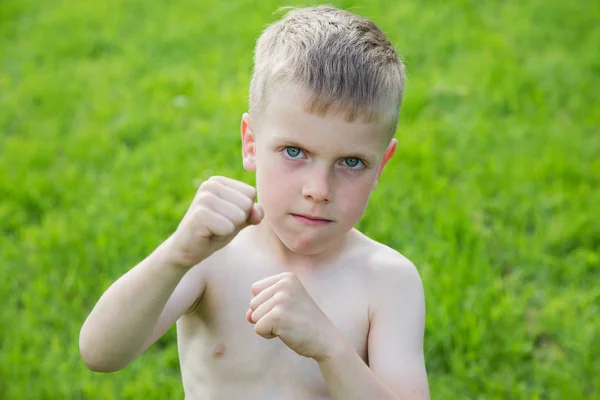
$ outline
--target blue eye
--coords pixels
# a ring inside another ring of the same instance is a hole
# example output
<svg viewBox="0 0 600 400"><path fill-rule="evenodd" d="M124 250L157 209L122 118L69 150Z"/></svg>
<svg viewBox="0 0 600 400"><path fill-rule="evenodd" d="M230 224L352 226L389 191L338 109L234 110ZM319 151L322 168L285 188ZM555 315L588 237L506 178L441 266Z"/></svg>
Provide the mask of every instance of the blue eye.
<svg viewBox="0 0 600 400"><path fill-rule="evenodd" d="M353 157L348 157L344 159L343 158L343 163L348 167L355 170L360 169L364 167L364 163L359 158Z"/></svg>
<svg viewBox="0 0 600 400"><path fill-rule="evenodd" d="M289 158L290 158L294 159L299 157L303 152L298 148L296 147L286 147L284 150L285 155Z"/></svg>

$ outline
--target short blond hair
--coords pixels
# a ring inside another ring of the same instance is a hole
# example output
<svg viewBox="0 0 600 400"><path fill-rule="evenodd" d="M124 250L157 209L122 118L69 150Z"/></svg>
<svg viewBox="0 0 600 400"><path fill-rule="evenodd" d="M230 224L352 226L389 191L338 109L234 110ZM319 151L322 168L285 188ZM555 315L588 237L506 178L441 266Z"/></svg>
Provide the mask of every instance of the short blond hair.
<svg viewBox="0 0 600 400"><path fill-rule="evenodd" d="M250 115L257 115L263 112L268 105L269 95L278 86L289 84L299 85L307 90L307 112L325 116L330 108L343 111L346 119L351 122L359 118L366 122L385 120L390 123L391 135L395 132L404 90L405 68L388 38L371 20L331 6L318 6L303 8L293 8L280 20L268 26L257 40L254 56L254 69L250 87Z"/></svg>

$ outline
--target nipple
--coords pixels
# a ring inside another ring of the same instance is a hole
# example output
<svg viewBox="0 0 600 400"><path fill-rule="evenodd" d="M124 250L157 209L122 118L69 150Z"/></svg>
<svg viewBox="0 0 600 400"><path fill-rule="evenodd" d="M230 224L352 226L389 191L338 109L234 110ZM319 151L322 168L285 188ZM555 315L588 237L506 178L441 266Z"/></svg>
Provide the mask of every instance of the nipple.
<svg viewBox="0 0 600 400"><path fill-rule="evenodd" d="M225 346L222 344L216 344L213 348L213 356L214 358L218 358L222 357L225 351Z"/></svg>

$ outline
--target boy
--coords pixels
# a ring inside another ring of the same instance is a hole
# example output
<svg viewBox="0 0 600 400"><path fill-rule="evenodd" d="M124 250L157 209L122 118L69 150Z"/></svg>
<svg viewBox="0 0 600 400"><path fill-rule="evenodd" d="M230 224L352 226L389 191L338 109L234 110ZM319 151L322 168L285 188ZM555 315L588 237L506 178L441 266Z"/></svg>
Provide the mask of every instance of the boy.
<svg viewBox="0 0 600 400"><path fill-rule="evenodd" d="M429 399L429 392L423 355L424 299L422 284L414 265L395 251L364 236L353 228L365 209L381 173L396 148L395 132L404 84L404 68L387 38L372 22L346 11L324 6L291 10L283 19L267 28L258 40L250 92L250 113L242 115L241 130L243 167L256 173L256 188L225 177L214 177L203 183L175 232L147 257L107 289L83 325L80 338L81 355L90 369L105 372L123 369L177 322L178 345L184 390L187 399Z"/></svg>

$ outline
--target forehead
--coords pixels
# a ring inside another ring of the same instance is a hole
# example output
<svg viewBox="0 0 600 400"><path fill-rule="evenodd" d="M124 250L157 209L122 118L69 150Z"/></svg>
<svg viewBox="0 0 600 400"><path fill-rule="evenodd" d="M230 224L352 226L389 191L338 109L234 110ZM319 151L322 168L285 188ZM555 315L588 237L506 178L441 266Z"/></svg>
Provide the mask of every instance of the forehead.
<svg viewBox="0 0 600 400"><path fill-rule="evenodd" d="M269 103L260 119L260 135L266 135L269 140L284 140L293 141L299 145L310 146L316 149L325 151L327 150L344 152L359 151L374 153L379 153L384 151L389 141L388 131L389 124L379 121L365 122L359 118L351 122L346 119L344 111L333 108L324 115L313 114L307 109L308 97L301 87L291 85L287 85L272 92L269 97Z"/></svg>

